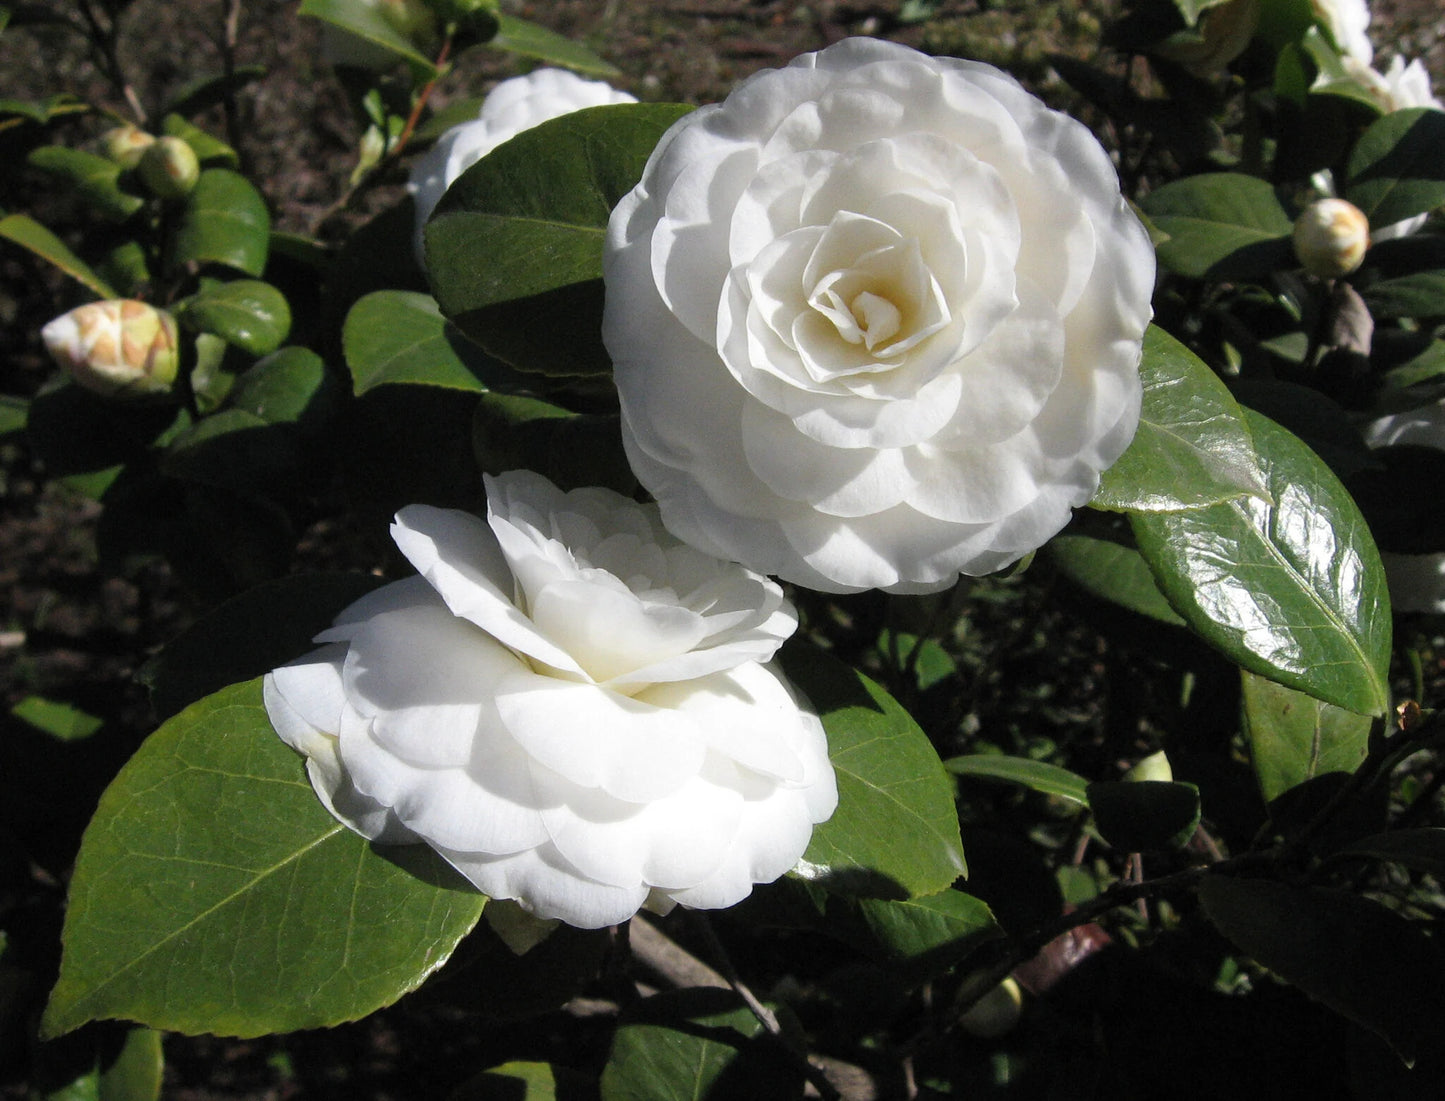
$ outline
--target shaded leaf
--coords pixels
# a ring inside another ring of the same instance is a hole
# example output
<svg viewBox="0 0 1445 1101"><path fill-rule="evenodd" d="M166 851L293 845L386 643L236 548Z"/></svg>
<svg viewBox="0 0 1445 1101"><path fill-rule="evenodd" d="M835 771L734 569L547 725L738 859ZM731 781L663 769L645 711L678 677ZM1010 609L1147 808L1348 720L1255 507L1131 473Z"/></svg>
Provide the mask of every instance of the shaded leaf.
<svg viewBox="0 0 1445 1101"><path fill-rule="evenodd" d="M1193 837L1200 821L1200 801L1198 788L1186 782L1146 781L1105 781L1088 784L1087 795L1098 832L1111 846L1126 852L1148 852L1181 848Z"/></svg>
<svg viewBox="0 0 1445 1101"><path fill-rule="evenodd" d="M1144 393L1139 429L1128 449L1103 475L1092 507L1117 511L1173 511L1196 508L1247 494L1263 495L1263 479L1242 411L1218 376L1185 346L1153 324L1146 333L1140 370Z"/></svg>
<svg viewBox="0 0 1445 1101"><path fill-rule="evenodd" d="M272 285L258 280L242 279L207 287L184 302L177 312L178 319L195 331L211 333L255 356L263 356L278 349L290 333L291 313L285 297Z"/></svg>
<svg viewBox="0 0 1445 1101"><path fill-rule="evenodd" d="M610 78L621 76L621 71L575 40L567 38L535 23L498 11L494 17L497 24L496 34L488 40L488 45L593 76Z"/></svg>
<svg viewBox="0 0 1445 1101"><path fill-rule="evenodd" d="M239 155L231 146L191 123L179 114L169 114L163 119L162 130L164 134L181 138L190 146L202 165L237 169L240 164Z"/></svg>
<svg viewBox="0 0 1445 1101"><path fill-rule="evenodd" d="M1425 107L1415 107L1386 113L1366 130L1352 149L1348 164L1345 197L1367 215L1371 226L1378 229L1445 204L1445 167L1439 151L1445 146L1445 112Z"/></svg>
<svg viewBox="0 0 1445 1101"><path fill-rule="evenodd" d="M1112 541L1081 535L1064 534L1047 543L1047 552L1062 573L1090 594L1161 622L1182 627L1185 621L1174 612L1159 589L1147 564L1137 550Z"/></svg>
<svg viewBox="0 0 1445 1101"><path fill-rule="evenodd" d="M1087 793L1088 781L1065 769L1045 762L996 754L954 756L943 762L947 770L955 775L1002 781L1020 786L1085 807L1089 806Z"/></svg>
<svg viewBox="0 0 1445 1101"><path fill-rule="evenodd" d="M82 200L104 218L117 222L124 221L144 205L143 199L122 189L118 184L122 171L120 165L106 157L62 146L44 146L31 151L28 158L30 165L67 183L75 189Z"/></svg>
<svg viewBox="0 0 1445 1101"><path fill-rule="evenodd" d="M0 235L45 260L86 287L102 300L120 297L111 286L78 257L54 234L45 226L24 214L10 214L0 219Z"/></svg>
<svg viewBox="0 0 1445 1101"><path fill-rule="evenodd" d="M443 318L435 300L428 295L411 291L383 290L364 295L348 312L343 330L343 351L356 395L386 384L416 384L479 392L488 389L488 383L509 374L508 370L466 339Z"/></svg>
<svg viewBox="0 0 1445 1101"><path fill-rule="evenodd" d="M1379 714L1390 706L1388 671L1392 627L1383 568L1368 528L1352 498L1321 460L1293 435L1258 414L1246 412L1273 504L1251 496L1184 513L1134 513L1130 517L1140 549L1171 605L1203 638L1246 669L1360 714Z"/></svg>
<svg viewBox="0 0 1445 1101"><path fill-rule="evenodd" d="M796 873L832 889L874 897L905 898L933 894L949 886L966 868L950 783L929 740L907 712L878 685L827 654L809 647L791 646L780 655L786 675L805 696L823 721L838 782L839 804L832 818L817 827Z"/></svg>
<svg viewBox="0 0 1445 1101"><path fill-rule="evenodd" d="M330 413L337 386L321 358L309 349L292 346L280 349L258 361L238 377L229 397L229 405L253 415L268 425L297 424L307 431L317 426L312 422L324 423Z"/></svg>
<svg viewBox="0 0 1445 1101"><path fill-rule="evenodd" d="M439 71L432 61L418 52L412 42L389 22L381 12L380 6L348 0L303 0L296 14L312 17L331 24L395 55L398 61L405 61L416 80L423 81L435 78Z"/></svg>
<svg viewBox="0 0 1445 1101"><path fill-rule="evenodd" d="M1209 173L1171 182L1146 195L1139 204L1158 228L1170 236L1157 249L1159 261L1173 272L1195 278L1245 278L1263 276L1278 268L1294 265L1291 243L1292 220L1269 182L1237 173Z"/></svg>
<svg viewBox="0 0 1445 1101"><path fill-rule="evenodd" d="M313 794L300 758L271 731L257 679L225 689L186 709L149 738L106 791L83 840L70 890L61 973L41 1025L45 1035L60 1035L92 1019L122 1017L167 1030L246 1036L334 1025L392 1003L440 966L480 915L484 901L424 845L378 849L331 818Z"/></svg>
<svg viewBox="0 0 1445 1101"><path fill-rule="evenodd" d="M1245 736L1249 744L1252 766L1266 803L1299 784L1329 772L1353 772L1365 758L1372 719L1335 706L1242 669L1242 701Z"/></svg>
<svg viewBox="0 0 1445 1101"><path fill-rule="evenodd" d="M677 1101L684 1098L748 1097L754 1101L790 1100L801 1095L802 1075L732 991L708 988L693 988L651 996L628 1009L621 1017L600 1083L601 1101Z"/></svg>
<svg viewBox="0 0 1445 1101"><path fill-rule="evenodd" d="M270 219L263 196L242 176L225 168L210 168L202 171L196 185L187 197L175 234L173 254L176 263L221 264L259 278L264 270L268 254Z"/></svg>
<svg viewBox="0 0 1445 1101"><path fill-rule="evenodd" d="M473 431L473 445L482 471L493 474L520 468L536 470L565 490L593 485L609 487L630 496L638 487L622 447L619 414L578 414L544 401L526 396L489 392L479 399Z"/></svg>
<svg viewBox="0 0 1445 1101"><path fill-rule="evenodd" d="M1359 857L1396 863L1412 870L1427 873L1436 877L1445 877L1445 829L1434 827L1424 827L1395 830L1363 839L1332 855L1332 859Z"/></svg>
<svg viewBox="0 0 1445 1101"><path fill-rule="evenodd" d="M1264 966L1339 1013L1384 1038L1408 1062L1425 1047L1435 1045L1445 1025L1445 963L1436 944L1416 926L1370 899L1316 888L1298 887L1264 879L1238 879L1212 874L1200 885L1199 896L1207 915L1225 937Z"/></svg>
<svg viewBox="0 0 1445 1101"><path fill-rule="evenodd" d="M905 900L859 899L859 910L878 941L890 955L897 958L912 959L925 956L940 969L964 958L980 945L1004 935L991 910L982 900L958 890L949 889L929 896Z"/></svg>

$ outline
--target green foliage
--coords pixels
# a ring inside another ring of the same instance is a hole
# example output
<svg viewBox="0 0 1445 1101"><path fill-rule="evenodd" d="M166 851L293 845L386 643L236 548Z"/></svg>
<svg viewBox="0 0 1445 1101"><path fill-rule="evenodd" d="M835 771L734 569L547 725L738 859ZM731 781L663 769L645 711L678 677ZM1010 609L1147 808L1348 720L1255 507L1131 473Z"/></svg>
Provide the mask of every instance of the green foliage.
<svg viewBox="0 0 1445 1101"><path fill-rule="evenodd" d="M290 307L281 292L269 284L256 280L237 280L204 288L185 302L177 312L178 319L195 331L214 334L254 356L264 356L278 349L289 333L291 325Z"/></svg>
<svg viewBox="0 0 1445 1101"><path fill-rule="evenodd" d="M299 757L275 737L262 705L260 681L249 681L207 697L170 720L147 741L107 791L85 836L71 888L60 977L42 1023L46 1035L59 1036L90 1020L125 1017L165 1030L243 1036L332 1025L363 1016L413 988L442 963L480 915L484 901L425 847L381 852L333 819L315 799Z"/></svg>
<svg viewBox="0 0 1445 1101"><path fill-rule="evenodd" d="M187 198L176 232L174 263L219 264L259 278L265 269L269 246L270 218L263 198L253 185L239 174L222 167L203 170L196 185Z"/></svg>
<svg viewBox="0 0 1445 1101"><path fill-rule="evenodd" d="M595 77L614 78L622 75L618 69L581 44L535 23L498 11L494 16L497 27L496 34L487 42L490 46L526 56L546 64L561 66Z"/></svg>
<svg viewBox="0 0 1445 1101"><path fill-rule="evenodd" d="M0 235L52 264L64 273L82 284L99 298L114 298L118 295L104 280L78 257L52 232L29 216L16 213L0 218Z"/></svg>
<svg viewBox="0 0 1445 1101"><path fill-rule="evenodd" d="M1237 173L1211 173L1171 182L1146 196L1140 205L1156 227L1169 237L1158 245L1159 261L1170 271L1196 278L1250 278L1291 265L1290 236L1293 220L1268 182Z"/></svg>
<svg viewBox="0 0 1445 1101"><path fill-rule="evenodd" d="M1330 772L1354 772L1366 757L1371 718L1336 706L1247 671L1242 671L1244 732L1250 747L1251 762L1264 800L1270 801L1300 784Z"/></svg>
<svg viewBox="0 0 1445 1101"><path fill-rule="evenodd" d="M416 384L479 392L488 389L486 380L505 370L446 322L432 297L416 292L387 290L374 292L358 300L348 313L343 331L344 354L356 394L361 395L378 386L393 384Z"/></svg>
<svg viewBox="0 0 1445 1101"><path fill-rule="evenodd" d="M1445 141L1445 112L1426 108L1413 108L1389 113L1374 123L1361 137L1353 149L1348 163L1345 196L1365 213L1375 229L1430 211L1445 203L1445 173L1439 164L1439 149Z"/></svg>

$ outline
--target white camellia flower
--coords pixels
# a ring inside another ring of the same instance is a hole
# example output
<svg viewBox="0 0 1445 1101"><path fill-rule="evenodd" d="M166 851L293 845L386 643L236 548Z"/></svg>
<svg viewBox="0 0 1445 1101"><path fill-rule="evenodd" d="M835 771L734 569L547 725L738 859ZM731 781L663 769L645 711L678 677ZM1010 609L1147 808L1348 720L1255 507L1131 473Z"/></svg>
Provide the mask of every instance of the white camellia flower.
<svg viewBox="0 0 1445 1101"><path fill-rule="evenodd" d="M412 167L408 188L415 200L415 246L418 263L425 267L423 231L425 223L450 184L468 168L499 145L522 132L550 120L587 107L636 102L636 98L601 81L586 80L570 72L553 68L542 68L527 74L500 82L485 98L477 119L449 128Z"/></svg>
<svg viewBox="0 0 1445 1101"><path fill-rule="evenodd" d="M1310 0L1317 22L1323 26L1342 55L1359 61L1367 65L1373 60L1373 47L1367 32L1372 17L1366 0Z"/></svg>
<svg viewBox="0 0 1445 1101"><path fill-rule="evenodd" d="M614 362L627 450L635 474L659 501L667 528L702 550L819 590L925 592L1007 566L1057 533L1132 439L1140 411L1139 362L1155 274L1153 246L1123 198L1109 157L1084 126L1048 108L1003 72L985 64L927 56L896 43L852 38L743 81L723 103L693 111L664 134L636 187L614 208L606 241L604 339Z"/></svg>
<svg viewBox="0 0 1445 1101"><path fill-rule="evenodd" d="M1393 607L1395 611L1445 613L1445 553L1411 554L1381 551ZM1445 401L1439 401L1409 411L1382 416L1364 427L1364 439L1371 448L1404 445L1445 450Z"/></svg>
<svg viewBox="0 0 1445 1101"><path fill-rule="evenodd" d="M583 927L609 926L648 906L728 907L797 864L816 824L830 817L838 797L822 725L797 699L770 659L797 622L778 585L751 571L701 555L663 531L655 511L602 488L563 493L540 475L519 471L488 479L488 519L417 504L398 513L392 537L421 575L383 587L351 605L317 640L323 648L266 676L264 694L271 721L283 739L307 757L311 782L329 810L352 829L379 842L426 842L492 899L515 899L533 914Z"/></svg>
<svg viewBox="0 0 1445 1101"><path fill-rule="evenodd" d="M1445 103L1434 96L1428 72L1419 58L1408 62L1398 55L1393 57L1385 72L1381 73L1367 64L1346 56L1344 63L1347 73L1366 89L1385 113L1416 107L1445 110ZM1423 227L1429 216L1424 213L1372 230L1372 239L1377 242L1409 236Z"/></svg>

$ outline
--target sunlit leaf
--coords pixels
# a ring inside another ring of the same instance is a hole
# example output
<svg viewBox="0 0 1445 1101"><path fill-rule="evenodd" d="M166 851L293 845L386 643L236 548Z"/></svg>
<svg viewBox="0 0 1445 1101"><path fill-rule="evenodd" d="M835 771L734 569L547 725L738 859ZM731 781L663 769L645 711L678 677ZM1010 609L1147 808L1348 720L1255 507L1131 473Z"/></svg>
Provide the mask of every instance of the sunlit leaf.
<svg viewBox="0 0 1445 1101"><path fill-rule="evenodd" d="M115 290L48 229L25 214L10 214L0 219L0 235L45 260L86 287L101 299L111 299L119 297Z"/></svg>
<svg viewBox="0 0 1445 1101"><path fill-rule="evenodd" d="M10 708L10 713L15 717L61 741L78 741L90 737L104 725L104 720L70 704L36 695L28 695Z"/></svg>
<svg viewBox="0 0 1445 1101"><path fill-rule="evenodd" d="M1445 112L1425 107L1414 107L1387 113L1370 126L1355 145L1349 158L1345 197L1363 211L1376 229L1434 209L1445 203L1445 169L1439 152L1445 145Z"/></svg>
<svg viewBox="0 0 1445 1101"><path fill-rule="evenodd" d="M1139 203L1157 227L1170 237L1157 247L1160 262L1173 272L1196 278L1255 278L1294 263L1290 242L1293 221L1268 181L1237 173L1213 173L1189 177L1168 183L1143 198Z"/></svg>
<svg viewBox="0 0 1445 1101"><path fill-rule="evenodd" d="M242 176L225 168L210 168L202 172L196 185L187 197L175 234L174 255L177 263L222 264L259 278L265 268L269 246L270 219L263 196Z"/></svg>
<svg viewBox="0 0 1445 1101"><path fill-rule="evenodd" d="M258 280L242 279L206 287L191 297L178 309L178 319L192 330L214 334L254 356L265 355L278 349L290 333L291 312L284 295L272 285Z"/></svg>
<svg viewBox="0 0 1445 1101"><path fill-rule="evenodd" d="M495 14L497 33L486 43L490 46L527 56L549 64L566 67L591 76L610 78L622 75L621 71L575 40L567 38L535 23L499 11Z"/></svg>
<svg viewBox="0 0 1445 1101"><path fill-rule="evenodd" d="M1390 706L1388 671L1392 626L1383 567L1368 528L1352 498L1321 460L1293 435L1256 413L1246 412L1273 504L1252 496L1189 512L1130 514L1139 547L1171 605L1200 635L1244 668L1344 708L1364 714L1380 714Z"/></svg>
<svg viewBox="0 0 1445 1101"><path fill-rule="evenodd" d="M144 199L123 189L118 185L122 170L120 165L106 157L62 146L43 146L32 151L27 159L30 165L68 183L86 204L103 217L116 222L124 221L144 205Z"/></svg>
<svg viewBox="0 0 1445 1101"><path fill-rule="evenodd" d="M1244 732L1249 744L1252 765L1264 799L1268 802L1297 785L1329 772L1354 772L1366 755L1371 718L1343 709L1247 671L1241 671Z"/></svg>
<svg viewBox="0 0 1445 1101"><path fill-rule="evenodd" d="M1014 784L1085 807L1089 806L1087 793L1088 781L1065 769L1045 762L994 754L955 756L946 760L944 764L948 771L960 776L982 778Z"/></svg>
<svg viewBox="0 0 1445 1101"><path fill-rule="evenodd" d="M926 956L940 967L961 960L980 945L1004 934L989 907L981 900L961 891L949 889L929 896L905 900L860 899L858 905L864 919L881 945L893 957L912 959Z"/></svg>
<svg viewBox="0 0 1445 1101"><path fill-rule="evenodd" d="M1140 371L1145 394L1138 431L1126 452L1104 473L1092 507L1120 511L1174 511L1200 507L1247 494L1263 495L1263 480L1242 411L1216 373L1175 338L1152 324L1146 334Z"/></svg>
<svg viewBox="0 0 1445 1101"><path fill-rule="evenodd" d="M394 55L398 61L405 61L415 78L422 82L438 76L438 70L431 60L419 53L411 41L387 20L378 5L352 0L303 0L296 14L309 16L330 24Z"/></svg>
<svg viewBox="0 0 1445 1101"><path fill-rule="evenodd" d="M435 301L428 295L411 291L380 290L367 295L356 302L347 315L343 331L343 351L358 396L382 384L416 384L479 392L488 389L488 380L495 382L510 373L452 327L443 317Z"/></svg>
<svg viewBox="0 0 1445 1101"><path fill-rule="evenodd" d="M150 737L107 790L84 837L70 889L61 973L42 1022L44 1034L56 1036L97 1018L126 1018L166 1030L244 1036L328 1026L366 1015L412 989L443 963L480 915L484 900L425 846L374 847L330 817L309 786L302 761L270 729L257 680L226 688L185 710Z"/></svg>

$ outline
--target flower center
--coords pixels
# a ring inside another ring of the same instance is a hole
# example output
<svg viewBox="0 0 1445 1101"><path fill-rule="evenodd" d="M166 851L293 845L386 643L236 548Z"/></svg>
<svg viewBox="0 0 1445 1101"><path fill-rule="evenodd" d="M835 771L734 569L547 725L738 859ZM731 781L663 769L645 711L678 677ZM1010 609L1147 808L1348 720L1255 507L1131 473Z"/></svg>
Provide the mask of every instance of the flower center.
<svg viewBox="0 0 1445 1101"><path fill-rule="evenodd" d="M851 344L862 344L871 352L887 354L883 346L897 334L902 326L903 315L900 309L889 299L871 291L859 292L846 302L838 292L830 286L815 293L811 304L831 320L844 340Z"/></svg>

